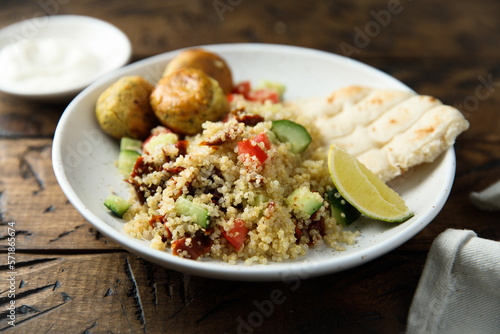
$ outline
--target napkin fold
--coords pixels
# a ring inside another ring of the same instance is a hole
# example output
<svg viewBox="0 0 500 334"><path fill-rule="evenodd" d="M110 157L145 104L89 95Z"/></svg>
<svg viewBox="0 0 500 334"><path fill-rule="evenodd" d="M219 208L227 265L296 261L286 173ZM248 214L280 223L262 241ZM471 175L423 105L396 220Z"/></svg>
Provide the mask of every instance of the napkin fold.
<svg viewBox="0 0 500 334"><path fill-rule="evenodd" d="M406 334L435 333L479 333L483 334L494 333L500 333L500 242L479 238L474 231L449 229L439 235L433 243L429 252L424 269L411 305L407 325Z"/></svg>
<svg viewBox="0 0 500 334"><path fill-rule="evenodd" d="M471 201L478 207L483 210L494 211L500 210L500 180L480 192L471 192L470 197Z"/></svg>

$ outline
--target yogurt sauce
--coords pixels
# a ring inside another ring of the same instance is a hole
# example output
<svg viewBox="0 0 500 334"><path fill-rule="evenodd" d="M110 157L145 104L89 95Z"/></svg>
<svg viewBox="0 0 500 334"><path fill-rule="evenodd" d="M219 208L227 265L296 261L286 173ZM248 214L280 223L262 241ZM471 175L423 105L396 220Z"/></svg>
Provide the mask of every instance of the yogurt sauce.
<svg viewBox="0 0 500 334"><path fill-rule="evenodd" d="M89 82L99 74L100 68L98 58L83 46L68 38L61 38L52 37L21 40L6 46L0 50L0 86L8 87L12 90L34 93L42 93L63 90Z"/></svg>

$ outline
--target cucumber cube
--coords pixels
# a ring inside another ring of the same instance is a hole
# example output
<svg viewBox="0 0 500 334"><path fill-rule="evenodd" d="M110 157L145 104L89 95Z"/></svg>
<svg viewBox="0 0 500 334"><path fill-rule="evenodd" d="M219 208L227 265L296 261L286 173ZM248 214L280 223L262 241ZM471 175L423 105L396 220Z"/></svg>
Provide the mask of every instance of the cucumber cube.
<svg viewBox="0 0 500 334"><path fill-rule="evenodd" d="M202 207L198 206L191 201L184 197L179 197L175 203L175 211L180 215L189 216L194 218L194 222L204 228L207 228L209 224L208 220L209 216L208 211Z"/></svg>
<svg viewBox="0 0 500 334"><path fill-rule="evenodd" d="M131 150L121 150L119 154L118 161L118 169L120 173L121 174L125 177L128 178L132 172L137 159L140 155L137 151Z"/></svg>
<svg viewBox="0 0 500 334"><path fill-rule="evenodd" d="M151 153L158 147L164 147L168 145L177 143L178 141L178 137L176 134L172 133L160 133L162 134L155 135L145 142L144 146L144 150L147 152Z"/></svg>
<svg viewBox="0 0 500 334"><path fill-rule="evenodd" d="M269 197L263 194L258 194L254 196L253 201L250 201L249 204L253 206L257 206L261 205L261 204L269 201Z"/></svg>
<svg viewBox="0 0 500 334"><path fill-rule="evenodd" d="M126 137L122 137L120 141L120 150L128 150L135 151L139 153L141 153L142 149L142 141L140 140L130 138Z"/></svg>
<svg viewBox="0 0 500 334"><path fill-rule="evenodd" d="M126 200L119 196L111 194L105 200L103 204L116 215L121 218L122 218L123 214L128 210L129 206L128 202Z"/></svg>
<svg viewBox="0 0 500 334"><path fill-rule="evenodd" d="M331 216L337 220L340 223L346 226L350 225L360 217L361 213L353 206L344 199L336 189L333 189L327 192L327 198L330 204L331 210Z"/></svg>
<svg viewBox="0 0 500 334"><path fill-rule="evenodd" d="M289 195L287 199L287 203L297 209L309 215L314 214L323 204L323 198L319 193L310 191L307 187L303 186L294 190L291 195Z"/></svg>

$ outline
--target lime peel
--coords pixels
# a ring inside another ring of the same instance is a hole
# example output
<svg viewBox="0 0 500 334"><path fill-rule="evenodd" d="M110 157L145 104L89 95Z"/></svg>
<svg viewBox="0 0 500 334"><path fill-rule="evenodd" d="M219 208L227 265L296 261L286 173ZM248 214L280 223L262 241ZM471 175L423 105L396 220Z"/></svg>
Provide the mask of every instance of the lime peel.
<svg viewBox="0 0 500 334"><path fill-rule="evenodd" d="M389 222L402 222L407 220L415 214L407 207L404 200L392 189L388 186L364 165L342 148L332 143L330 147L328 155L328 164L330 175L335 186L342 197L357 209L365 216L378 220Z"/></svg>

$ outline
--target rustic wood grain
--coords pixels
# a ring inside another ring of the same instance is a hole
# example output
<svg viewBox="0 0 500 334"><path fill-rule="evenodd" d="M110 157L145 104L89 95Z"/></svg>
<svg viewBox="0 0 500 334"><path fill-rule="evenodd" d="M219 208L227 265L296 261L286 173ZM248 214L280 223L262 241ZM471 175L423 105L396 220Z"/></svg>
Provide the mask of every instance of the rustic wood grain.
<svg viewBox="0 0 500 334"><path fill-rule="evenodd" d="M394 330L403 325L410 300L421 269L414 267L415 261L424 262L424 256L416 258L411 254L390 255L384 260L377 260L364 266L360 269L323 277L289 282L255 283L246 283L216 280L187 275L157 266L128 253L66 255L56 254L37 255L25 254L18 256L16 281L18 285L16 303L18 313L17 326L25 332L92 332L96 333L115 332L161 332L180 333L185 331L198 333L237 332L239 328L250 328L260 332L298 332L339 330L350 332L368 332L372 326ZM0 306L4 308L9 299L2 281L0 297ZM9 330L3 311L0 321L0 331ZM272 304L273 296L279 296L278 303ZM406 273L404 277L397 277L397 273L402 271ZM5 269L5 264L0 262L0 268Z"/></svg>
<svg viewBox="0 0 500 334"><path fill-rule="evenodd" d="M494 57L499 54L499 38L497 24L500 3L494 0L484 0L456 3L450 0L437 2L430 0L411 1L407 0L394 1L366 0L353 2L348 0L326 1L247 1L207 0L185 1L180 0L139 2L132 0L126 0L118 2L93 0L79 1L46 0L36 1L20 0L4 2L0 16L0 26L24 19L45 15L64 14L88 15L107 20L126 32L132 41L136 58L141 58L174 49L196 45L229 42L257 42L301 45L343 54L340 46L342 42L353 45L361 50L355 57L426 58L438 58L442 57L461 58ZM386 20L377 17L390 8L392 12ZM368 36L360 39L357 47L355 44L356 35L362 35L359 30ZM218 10L213 3L226 4L225 10ZM380 29L370 22L379 22Z"/></svg>
<svg viewBox="0 0 500 334"><path fill-rule="evenodd" d="M117 249L116 245L105 238L87 222L74 208L65 197L54 176L51 163L52 143L51 139L0 139L0 150L2 154L0 161L0 169L2 173L0 180L0 194L1 222L4 226L9 222L16 222L16 249L21 250L39 250L46 249L50 250L89 249ZM0 231L0 246L4 251L7 246L6 229Z"/></svg>
<svg viewBox="0 0 500 334"><path fill-rule="evenodd" d="M133 61L178 48L204 44L245 42L276 43L309 47L352 57L390 74L421 94L430 94L460 109L471 124L470 129L459 137L456 144L457 172L447 203L434 221L412 239L388 254L356 268L332 275L289 282L233 282L191 276L157 266L125 251L96 231L70 204L56 182L51 165L52 136L67 102L51 104L22 100L0 93L0 272L0 332L13 333L270 333L403 333L408 311L432 241L447 228L472 229L482 237L500 241L497 214L478 210L469 200L470 192L482 189L500 178L500 120L498 109L500 98L500 28L497 23L500 12L500 1L480 0L466 2L419 0L306 1L172 0L168 1L100 0L71 1L53 0L0 2L0 27L25 19L60 14L90 15L113 23L128 35L133 44ZM8 223L16 223L16 328L8 324ZM224 12L213 4L226 4Z"/></svg>
<svg viewBox="0 0 500 334"><path fill-rule="evenodd" d="M35 138L52 138L55 128L60 117L66 106L65 104L51 104L32 101L26 101L3 94L0 97L0 103L2 107L0 110L0 138L14 138L28 137Z"/></svg>

